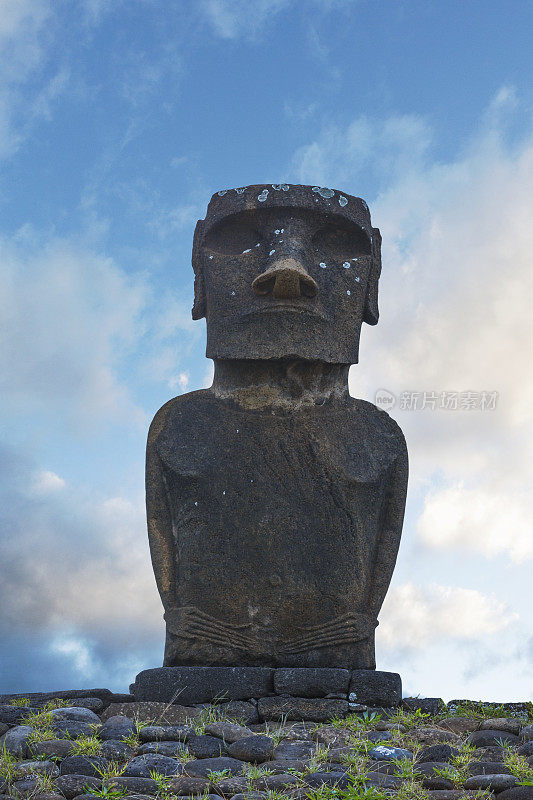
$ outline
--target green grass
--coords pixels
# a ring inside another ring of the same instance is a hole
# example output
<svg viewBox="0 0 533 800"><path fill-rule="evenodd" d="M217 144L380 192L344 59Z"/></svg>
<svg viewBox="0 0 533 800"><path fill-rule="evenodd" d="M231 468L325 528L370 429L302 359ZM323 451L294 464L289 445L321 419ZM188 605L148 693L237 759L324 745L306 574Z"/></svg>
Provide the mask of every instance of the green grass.
<svg viewBox="0 0 533 800"><path fill-rule="evenodd" d="M72 742L73 747L72 751L72 755L81 756L96 756L101 754L102 750L102 742L95 736L81 736Z"/></svg>

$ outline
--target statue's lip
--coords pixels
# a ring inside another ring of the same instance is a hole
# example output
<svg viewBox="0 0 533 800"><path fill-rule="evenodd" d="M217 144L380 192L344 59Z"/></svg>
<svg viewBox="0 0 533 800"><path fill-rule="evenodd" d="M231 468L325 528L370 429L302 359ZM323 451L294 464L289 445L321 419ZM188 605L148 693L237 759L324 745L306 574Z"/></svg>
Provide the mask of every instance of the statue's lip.
<svg viewBox="0 0 533 800"><path fill-rule="evenodd" d="M293 313L304 314L327 322L327 317L322 313L318 312L316 309L312 309L306 306L284 301L276 301L271 304L260 307L256 307L249 310L239 316L244 317L259 316L265 314Z"/></svg>

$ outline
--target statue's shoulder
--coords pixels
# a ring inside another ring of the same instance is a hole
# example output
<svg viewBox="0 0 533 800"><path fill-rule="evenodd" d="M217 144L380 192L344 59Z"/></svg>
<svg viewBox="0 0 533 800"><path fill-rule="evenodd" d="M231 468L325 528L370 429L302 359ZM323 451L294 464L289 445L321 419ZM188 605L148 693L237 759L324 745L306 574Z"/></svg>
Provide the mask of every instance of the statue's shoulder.
<svg viewBox="0 0 533 800"><path fill-rule="evenodd" d="M201 426L203 418L209 415L213 402L213 396L209 389L204 389L180 395L168 401L157 411L150 425L148 436L148 445L168 436L178 434L182 431Z"/></svg>
<svg viewBox="0 0 533 800"><path fill-rule="evenodd" d="M352 398L352 414L358 428L365 434L365 438L384 441L397 446L399 450L406 450L406 444L404 435L399 425L387 412L368 401L356 398Z"/></svg>

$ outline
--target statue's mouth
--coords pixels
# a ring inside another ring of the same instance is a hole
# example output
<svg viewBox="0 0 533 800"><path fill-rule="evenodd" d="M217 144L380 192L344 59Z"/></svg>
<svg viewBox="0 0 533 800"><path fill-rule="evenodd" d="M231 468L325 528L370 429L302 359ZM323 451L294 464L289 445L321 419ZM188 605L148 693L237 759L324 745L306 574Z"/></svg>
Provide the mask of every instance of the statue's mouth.
<svg viewBox="0 0 533 800"><path fill-rule="evenodd" d="M310 316L323 321L327 321L327 317L322 313L306 305L288 301L277 300L270 304L259 307L254 307L240 315L243 319L257 316L261 316L265 314L278 314L289 313Z"/></svg>

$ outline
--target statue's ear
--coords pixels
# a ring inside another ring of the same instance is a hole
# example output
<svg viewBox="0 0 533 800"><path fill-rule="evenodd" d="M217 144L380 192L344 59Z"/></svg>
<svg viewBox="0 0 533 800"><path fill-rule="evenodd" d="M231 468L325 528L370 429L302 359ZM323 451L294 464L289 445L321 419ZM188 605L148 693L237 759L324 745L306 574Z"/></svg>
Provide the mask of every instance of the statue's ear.
<svg viewBox="0 0 533 800"><path fill-rule="evenodd" d="M193 239L192 262L195 277L194 282L194 301L192 311L192 316L193 320L201 319L206 316L206 302L204 280L202 261L200 254L200 245L203 233L203 226L204 220L199 220L196 226Z"/></svg>
<svg viewBox="0 0 533 800"><path fill-rule="evenodd" d="M363 313L363 321L370 325L376 325L379 319L378 296L378 284L381 271L381 235L379 229L372 227L372 245L371 249L372 257L372 263L367 285L366 295Z"/></svg>

